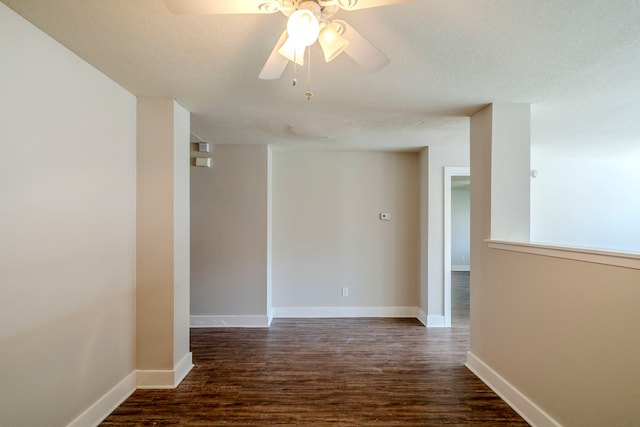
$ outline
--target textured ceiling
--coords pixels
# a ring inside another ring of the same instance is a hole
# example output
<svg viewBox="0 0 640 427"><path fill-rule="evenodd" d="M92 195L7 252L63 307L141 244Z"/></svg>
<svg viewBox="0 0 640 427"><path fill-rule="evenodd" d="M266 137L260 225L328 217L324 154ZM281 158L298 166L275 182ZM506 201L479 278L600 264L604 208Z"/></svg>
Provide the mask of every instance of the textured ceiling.
<svg viewBox="0 0 640 427"><path fill-rule="evenodd" d="M330 147L371 148L405 148L421 146L433 141L468 137L468 116L492 101L532 103L534 140L538 143L561 143L586 144L592 141L640 141L640 1L564 0L421 0L397 5L349 12L341 11L334 18L346 20L388 56L392 63L376 73L367 73L345 55L326 65L317 47L312 53L310 90L315 94L310 102L303 95L307 88L305 70L298 69L298 87L291 87L292 67L288 67L280 80L264 81L256 78L287 22L283 15L172 15L161 0L1 0L137 96L173 97L192 113L192 132L203 140L216 143L272 143Z"/></svg>

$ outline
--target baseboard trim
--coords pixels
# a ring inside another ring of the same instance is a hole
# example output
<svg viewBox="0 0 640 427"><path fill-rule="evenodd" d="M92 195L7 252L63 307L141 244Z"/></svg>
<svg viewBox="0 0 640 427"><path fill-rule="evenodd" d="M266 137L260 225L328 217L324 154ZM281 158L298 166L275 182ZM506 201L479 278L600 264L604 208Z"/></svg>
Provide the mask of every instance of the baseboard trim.
<svg viewBox="0 0 640 427"><path fill-rule="evenodd" d="M541 427L561 427L561 424L556 421L542 409L480 359L472 353L468 352L465 366L495 392L499 396L527 422L532 426Z"/></svg>
<svg viewBox="0 0 640 427"><path fill-rule="evenodd" d="M451 271L454 272L469 272L470 270L470 265L451 265Z"/></svg>
<svg viewBox="0 0 640 427"><path fill-rule="evenodd" d="M387 307L369 307L339 306L333 306L317 307L313 306L311 307L274 307L272 315L276 318L338 318L343 317L347 318L358 317L389 317L412 318L418 317L418 307L405 307L401 306Z"/></svg>
<svg viewBox="0 0 640 427"><path fill-rule="evenodd" d="M272 308L269 312L268 318L267 321L268 322L267 326L270 327L274 317L274 312Z"/></svg>
<svg viewBox="0 0 640 427"><path fill-rule="evenodd" d="M189 352L175 365L173 370L140 370L136 371L136 387L139 389L173 389L177 387L194 366L192 362L192 353Z"/></svg>
<svg viewBox="0 0 640 427"><path fill-rule="evenodd" d="M174 368L175 374L175 387L177 387L184 379L193 368L194 366L192 359L192 352L188 352L176 365Z"/></svg>
<svg viewBox="0 0 640 427"><path fill-rule="evenodd" d="M427 319L427 327L432 328L442 328L446 327L445 321L445 317L442 315L428 315L426 321Z"/></svg>
<svg viewBox="0 0 640 427"><path fill-rule="evenodd" d="M252 328L269 327L272 317L268 316L244 315L213 316L205 315L194 315L190 317L190 326L193 328L218 328L241 327Z"/></svg>
<svg viewBox="0 0 640 427"><path fill-rule="evenodd" d="M74 427L97 426L134 392L136 388L136 372L134 371L128 375L110 390L101 397L66 427Z"/></svg>
<svg viewBox="0 0 640 427"><path fill-rule="evenodd" d="M417 308L418 313L417 318L426 328L428 325L428 316L426 312L421 309Z"/></svg>

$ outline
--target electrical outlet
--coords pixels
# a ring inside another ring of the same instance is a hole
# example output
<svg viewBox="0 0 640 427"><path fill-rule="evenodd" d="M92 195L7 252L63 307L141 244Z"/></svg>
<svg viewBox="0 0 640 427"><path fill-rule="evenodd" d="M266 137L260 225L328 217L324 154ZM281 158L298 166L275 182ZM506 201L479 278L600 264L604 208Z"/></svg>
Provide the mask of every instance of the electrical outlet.
<svg viewBox="0 0 640 427"><path fill-rule="evenodd" d="M347 287L343 287L342 290L342 296L344 297L348 297L349 295L349 288Z"/></svg>

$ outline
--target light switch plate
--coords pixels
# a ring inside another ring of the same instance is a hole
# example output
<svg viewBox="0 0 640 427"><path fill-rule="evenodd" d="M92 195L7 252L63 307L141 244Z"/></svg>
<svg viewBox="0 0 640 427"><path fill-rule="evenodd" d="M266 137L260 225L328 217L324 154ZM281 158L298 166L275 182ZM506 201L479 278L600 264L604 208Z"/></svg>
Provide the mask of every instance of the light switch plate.
<svg viewBox="0 0 640 427"><path fill-rule="evenodd" d="M382 220L389 221L391 218L391 214L389 213L380 213L380 220Z"/></svg>

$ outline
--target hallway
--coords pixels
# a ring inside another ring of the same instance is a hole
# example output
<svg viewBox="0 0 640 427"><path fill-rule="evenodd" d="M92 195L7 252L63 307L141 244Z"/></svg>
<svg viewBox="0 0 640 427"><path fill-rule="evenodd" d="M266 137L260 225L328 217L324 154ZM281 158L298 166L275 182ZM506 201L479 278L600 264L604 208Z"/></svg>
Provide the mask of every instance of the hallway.
<svg viewBox="0 0 640 427"><path fill-rule="evenodd" d="M247 426L278 425L335 426L389 425L406 426L476 425L481 426L524 426L528 425L504 402L464 366L469 338L469 272L455 273L452 278L453 328L426 328L415 319L363 318L335 319L275 319L271 328L253 329L230 328L191 329L191 342L195 367L176 390L138 390L103 422L102 426L196 425L211 426L224 425Z"/></svg>

